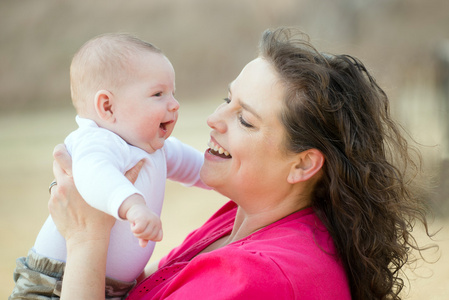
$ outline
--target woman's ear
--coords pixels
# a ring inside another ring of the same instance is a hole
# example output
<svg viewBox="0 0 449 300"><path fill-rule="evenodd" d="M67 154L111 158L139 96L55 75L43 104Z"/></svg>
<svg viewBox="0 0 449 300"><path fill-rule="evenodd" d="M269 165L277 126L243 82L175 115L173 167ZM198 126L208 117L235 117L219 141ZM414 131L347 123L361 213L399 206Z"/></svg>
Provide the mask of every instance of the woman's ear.
<svg viewBox="0 0 449 300"><path fill-rule="evenodd" d="M311 178L320 171L324 163L325 159L323 154L319 150L315 149L309 149L297 154L295 161L290 170L288 181L291 185L303 181L305 181Z"/></svg>
<svg viewBox="0 0 449 300"><path fill-rule="evenodd" d="M100 119L104 121L110 122L114 122L115 120L113 109L114 101L113 94L106 90L100 90L95 94L94 103L96 112Z"/></svg>

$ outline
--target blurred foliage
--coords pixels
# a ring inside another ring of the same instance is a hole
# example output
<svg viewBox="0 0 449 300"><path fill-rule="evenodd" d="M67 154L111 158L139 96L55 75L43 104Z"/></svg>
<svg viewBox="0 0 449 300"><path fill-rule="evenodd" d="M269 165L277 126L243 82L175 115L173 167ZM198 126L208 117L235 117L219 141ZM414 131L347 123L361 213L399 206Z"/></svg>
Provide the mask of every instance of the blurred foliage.
<svg viewBox="0 0 449 300"><path fill-rule="evenodd" d="M178 99L196 99L211 95L224 95L228 84L238 73L245 63L256 55L258 39L264 29L283 25L298 26L311 36L313 41L320 49L335 53L348 52L364 60L380 80L395 86L401 84L402 77L425 67L436 43L443 38L449 38L448 0L256 0L234 0L222 1L200 0L139 0L129 1L107 0L92 1L20 0L1 0L0 6L0 109L3 113L12 110L32 110L39 108L70 106L69 79L68 71L72 55L85 41L98 34L117 31L130 32L160 47L172 61L177 73Z"/></svg>

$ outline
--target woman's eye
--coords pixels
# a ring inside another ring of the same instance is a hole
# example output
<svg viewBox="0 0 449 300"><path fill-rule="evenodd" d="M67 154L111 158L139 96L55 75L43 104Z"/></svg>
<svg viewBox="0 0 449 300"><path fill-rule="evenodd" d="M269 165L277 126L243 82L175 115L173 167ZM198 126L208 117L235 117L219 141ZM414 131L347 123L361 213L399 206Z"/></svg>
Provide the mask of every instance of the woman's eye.
<svg viewBox="0 0 449 300"><path fill-rule="evenodd" d="M255 127L246 121L244 119L241 114L240 112L238 115L238 119L242 126L249 128L252 128ZM231 99L228 97L227 97L223 99L227 105L228 104L231 103Z"/></svg>
<svg viewBox="0 0 449 300"><path fill-rule="evenodd" d="M252 125L245 121L241 115L239 115L239 122L245 127L249 128L253 128L253 125Z"/></svg>

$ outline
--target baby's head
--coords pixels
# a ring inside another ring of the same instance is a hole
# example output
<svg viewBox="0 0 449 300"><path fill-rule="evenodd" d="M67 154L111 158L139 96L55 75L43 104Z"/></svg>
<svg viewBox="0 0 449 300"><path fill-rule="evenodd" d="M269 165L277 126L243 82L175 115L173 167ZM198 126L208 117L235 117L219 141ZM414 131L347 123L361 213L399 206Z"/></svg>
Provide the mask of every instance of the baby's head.
<svg viewBox="0 0 449 300"><path fill-rule="evenodd" d="M179 105L174 97L175 85L175 77L174 70L170 62L158 48L131 35L118 33L101 35L90 40L74 55L70 70L70 76L72 100L79 116L94 120L99 126L110 130L121 136L128 143L141 148L150 153L162 147L165 140L171 133L177 120L177 112Z"/></svg>
<svg viewBox="0 0 449 300"><path fill-rule="evenodd" d="M93 98L98 90L105 89L116 89L131 80L131 75L134 67L133 60L138 53L147 52L162 54L162 51L153 45L131 35L122 33L108 33L93 38L84 44L73 57L70 69L70 77L72 101L78 113L82 115L86 114L89 110L88 106L93 106Z"/></svg>

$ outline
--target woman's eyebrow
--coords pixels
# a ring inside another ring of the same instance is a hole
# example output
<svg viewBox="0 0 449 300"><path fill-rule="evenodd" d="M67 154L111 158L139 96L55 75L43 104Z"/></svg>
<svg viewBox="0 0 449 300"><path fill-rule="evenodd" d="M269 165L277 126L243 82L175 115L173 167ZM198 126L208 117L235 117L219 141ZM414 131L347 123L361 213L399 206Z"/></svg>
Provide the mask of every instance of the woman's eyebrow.
<svg viewBox="0 0 449 300"><path fill-rule="evenodd" d="M252 107L247 105L247 104L241 101L239 101L240 106L245 110L248 111L256 117L257 119L262 120L261 116L257 113L256 112Z"/></svg>
<svg viewBox="0 0 449 300"><path fill-rule="evenodd" d="M240 99L239 99L238 103L244 110L248 111L252 114L257 118L260 120L262 120L262 117L258 114L254 108L245 103ZM228 86L228 91L232 99L231 85L230 83Z"/></svg>

